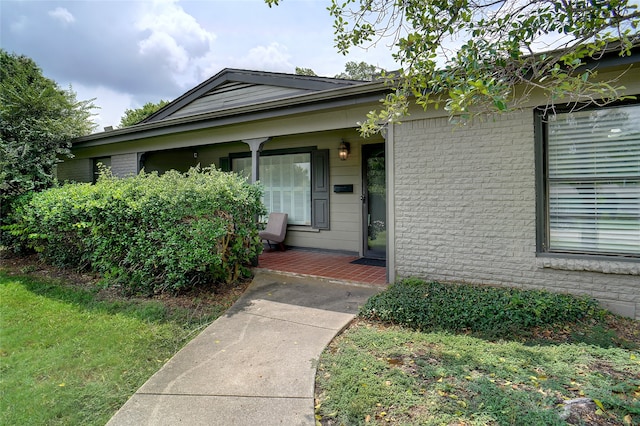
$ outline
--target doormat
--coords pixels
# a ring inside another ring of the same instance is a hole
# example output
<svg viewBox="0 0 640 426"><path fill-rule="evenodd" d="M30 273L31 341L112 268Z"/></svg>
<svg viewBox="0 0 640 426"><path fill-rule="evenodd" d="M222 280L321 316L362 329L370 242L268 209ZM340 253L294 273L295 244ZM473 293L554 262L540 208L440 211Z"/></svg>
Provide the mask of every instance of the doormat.
<svg viewBox="0 0 640 426"><path fill-rule="evenodd" d="M363 257L350 262L352 264L364 265L369 266L386 267L386 261L383 259L379 259L365 258Z"/></svg>

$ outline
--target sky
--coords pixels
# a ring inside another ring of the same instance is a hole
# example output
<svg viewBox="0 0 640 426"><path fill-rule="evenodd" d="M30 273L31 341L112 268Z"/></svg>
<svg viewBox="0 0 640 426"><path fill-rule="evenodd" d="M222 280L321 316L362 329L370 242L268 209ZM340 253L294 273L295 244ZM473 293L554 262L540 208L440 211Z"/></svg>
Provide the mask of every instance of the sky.
<svg viewBox="0 0 640 426"><path fill-rule="evenodd" d="M363 61L390 70L398 67L391 58L391 50L383 42L370 49L355 49L345 57L334 49L332 19L326 9L329 0L282 0L279 6L270 8L261 0L82 0L68 1L0 0L0 47L9 52L28 56L36 62L45 76L55 81L63 88L71 87L79 100L95 99L97 131L109 126L117 127L125 110L138 108L147 103L173 99L226 68L294 73L296 67L310 68L318 75L332 77L342 72L347 61Z"/></svg>

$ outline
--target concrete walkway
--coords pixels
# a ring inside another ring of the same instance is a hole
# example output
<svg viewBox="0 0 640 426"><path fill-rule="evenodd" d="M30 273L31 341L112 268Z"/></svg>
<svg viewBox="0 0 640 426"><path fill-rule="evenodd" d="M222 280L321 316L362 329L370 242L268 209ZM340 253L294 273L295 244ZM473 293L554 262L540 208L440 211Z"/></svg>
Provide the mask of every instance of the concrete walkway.
<svg viewBox="0 0 640 426"><path fill-rule="evenodd" d="M108 426L135 425L315 425L314 412L314 385L317 360L325 347L354 317L361 305L381 288L358 286L305 277L293 277L270 272L258 271L254 280L246 292L226 314L215 321L170 360L137 391L109 422Z"/></svg>

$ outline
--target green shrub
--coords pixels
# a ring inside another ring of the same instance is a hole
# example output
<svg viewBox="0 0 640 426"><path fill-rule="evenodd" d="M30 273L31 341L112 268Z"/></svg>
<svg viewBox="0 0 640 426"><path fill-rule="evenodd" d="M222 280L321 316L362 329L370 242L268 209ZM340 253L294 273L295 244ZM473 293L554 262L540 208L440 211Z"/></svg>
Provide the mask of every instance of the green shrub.
<svg viewBox="0 0 640 426"><path fill-rule="evenodd" d="M17 236L12 234L10 231L12 227L11 225L14 221L15 211L22 211L36 192L34 191L29 191L15 197L7 197L0 201L0 245L3 249L12 251L19 254L27 254L26 247L21 243L21 239Z"/></svg>
<svg viewBox="0 0 640 426"><path fill-rule="evenodd" d="M472 332L494 337L505 337L513 333L528 329L578 320L597 310L597 301L590 299L538 290L526 290L472 285L429 283L416 279L406 279L389 286L387 290L370 298L361 310L360 315L366 318L403 325L422 330L440 330Z"/></svg>
<svg viewBox="0 0 640 426"><path fill-rule="evenodd" d="M96 184L69 184L35 194L32 199L15 210L12 224L6 227L23 247L34 249L49 263L62 266L72 266L99 272L112 284L118 284L132 292L154 292L182 290L214 282L234 282L246 271L246 267L262 250L255 218L265 212L260 199L262 192L260 187L248 184L245 179L213 169L193 169L184 174L173 171L161 175L141 172L138 176L124 179L115 178L108 172L103 173Z"/></svg>

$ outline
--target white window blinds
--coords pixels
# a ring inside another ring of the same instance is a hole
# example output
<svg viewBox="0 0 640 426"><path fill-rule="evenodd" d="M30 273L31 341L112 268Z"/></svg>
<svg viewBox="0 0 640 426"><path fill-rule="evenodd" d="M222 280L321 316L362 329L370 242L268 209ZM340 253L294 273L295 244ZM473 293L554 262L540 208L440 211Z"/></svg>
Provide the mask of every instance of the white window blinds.
<svg viewBox="0 0 640 426"><path fill-rule="evenodd" d="M288 223L298 225L311 225L311 153L299 153L294 154L261 156L259 166L260 181L264 187L264 193L263 200L268 212L288 212ZM233 162L233 170L246 176L250 175L251 167L251 158L235 158Z"/></svg>
<svg viewBox="0 0 640 426"><path fill-rule="evenodd" d="M547 175L548 239L550 251L605 254L640 255L640 105L634 105L581 111L557 115L548 125Z"/></svg>

